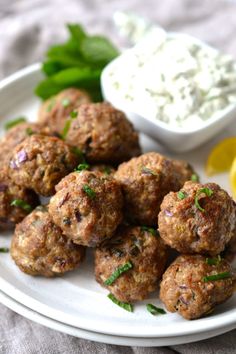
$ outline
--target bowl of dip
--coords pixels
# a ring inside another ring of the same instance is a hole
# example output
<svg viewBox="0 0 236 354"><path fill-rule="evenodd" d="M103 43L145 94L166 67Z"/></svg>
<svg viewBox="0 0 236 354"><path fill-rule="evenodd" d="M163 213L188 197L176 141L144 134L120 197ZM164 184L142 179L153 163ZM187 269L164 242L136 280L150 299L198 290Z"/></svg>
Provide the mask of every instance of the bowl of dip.
<svg viewBox="0 0 236 354"><path fill-rule="evenodd" d="M157 140L172 151L181 152L193 149L207 141L218 133L236 118L236 63L231 56L222 54L217 50L201 41L188 35L182 34L161 32L154 29L132 48L125 51L104 69L101 78L101 82L104 99L119 109L125 112L137 129Z"/></svg>

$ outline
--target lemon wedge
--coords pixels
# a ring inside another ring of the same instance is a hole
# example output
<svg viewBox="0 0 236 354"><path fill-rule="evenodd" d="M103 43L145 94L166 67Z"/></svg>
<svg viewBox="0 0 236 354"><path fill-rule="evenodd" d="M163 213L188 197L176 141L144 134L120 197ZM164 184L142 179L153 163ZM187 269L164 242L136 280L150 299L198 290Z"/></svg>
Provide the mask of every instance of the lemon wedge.
<svg viewBox="0 0 236 354"><path fill-rule="evenodd" d="M236 158L234 158L230 171L230 181L231 187L233 194L234 199L236 199Z"/></svg>
<svg viewBox="0 0 236 354"><path fill-rule="evenodd" d="M227 138L223 140L214 147L210 153L208 158L207 161L205 170L207 175L211 176L215 174L220 173L227 171L229 171L236 155L236 137L230 137L232 138ZM235 181L235 187L236 185L236 179ZM235 167L236 169L236 164Z"/></svg>

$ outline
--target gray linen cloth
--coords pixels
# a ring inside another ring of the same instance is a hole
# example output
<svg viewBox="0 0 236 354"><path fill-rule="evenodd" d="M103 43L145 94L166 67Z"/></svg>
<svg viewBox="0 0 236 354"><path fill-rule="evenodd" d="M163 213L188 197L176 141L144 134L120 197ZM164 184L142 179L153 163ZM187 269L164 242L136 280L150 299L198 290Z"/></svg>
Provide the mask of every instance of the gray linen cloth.
<svg viewBox="0 0 236 354"><path fill-rule="evenodd" d="M182 31L194 35L231 54L236 58L236 1L208 0L148 0L142 1L134 0L26 0L0 0L0 78L5 77L18 69L42 59L46 49L51 44L66 39L65 23L72 22L80 22L92 33L99 33L108 34L117 45L123 44L112 24L112 15L115 10L128 10L149 18L169 30ZM225 354L236 353L236 330L212 339L190 344L158 348L121 347L93 342L77 338L51 330L30 321L18 315L0 304L1 317L0 326L0 353L9 354L21 354L38 353L42 354L71 353L117 353L128 354L181 353L185 354L206 353Z"/></svg>

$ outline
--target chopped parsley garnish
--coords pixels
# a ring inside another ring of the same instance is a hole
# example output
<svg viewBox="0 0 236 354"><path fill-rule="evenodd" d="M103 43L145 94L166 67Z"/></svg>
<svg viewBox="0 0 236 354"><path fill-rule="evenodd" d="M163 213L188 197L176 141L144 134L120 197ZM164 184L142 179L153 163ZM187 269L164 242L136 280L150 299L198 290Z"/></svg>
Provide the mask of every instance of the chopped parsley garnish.
<svg viewBox="0 0 236 354"><path fill-rule="evenodd" d="M68 119L65 123L61 136L61 139L64 140L65 140L66 137L70 128L71 124L71 119Z"/></svg>
<svg viewBox="0 0 236 354"><path fill-rule="evenodd" d="M81 162L83 163L86 163L84 153L77 147L71 147L71 151L76 155L81 158Z"/></svg>
<svg viewBox="0 0 236 354"><path fill-rule="evenodd" d="M182 200L186 198L187 196L187 195L184 191L180 191L177 193L178 199Z"/></svg>
<svg viewBox="0 0 236 354"><path fill-rule="evenodd" d="M209 265L218 265L221 261L221 257L219 254L217 257L211 258L206 258L206 263Z"/></svg>
<svg viewBox="0 0 236 354"><path fill-rule="evenodd" d="M106 175L110 175L112 171L110 167L106 166L105 166L103 170L103 171Z"/></svg>
<svg viewBox="0 0 236 354"><path fill-rule="evenodd" d="M152 304L148 304L147 303L146 308L152 315L162 315L166 314L166 311L164 309L160 308L157 307Z"/></svg>
<svg viewBox="0 0 236 354"><path fill-rule="evenodd" d="M191 179L191 181L196 182L200 181L199 180L199 178L197 174L192 174Z"/></svg>
<svg viewBox="0 0 236 354"><path fill-rule="evenodd" d="M120 301L117 299L116 299L114 295L110 293L108 296L108 297L111 301L125 310L129 312L133 312L133 306L132 304Z"/></svg>
<svg viewBox="0 0 236 354"><path fill-rule="evenodd" d="M77 111L74 111L70 112L70 116L73 120L74 119L77 117L78 113Z"/></svg>
<svg viewBox="0 0 236 354"><path fill-rule="evenodd" d="M213 192L210 188L202 188L198 190L195 197L195 205L200 211L205 212L205 209L200 206L199 202L198 198L199 199L200 194L204 193L207 197L208 197L212 196Z"/></svg>
<svg viewBox="0 0 236 354"><path fill-rule="evenodd" d="M145 226L141 226L141 231L148 232L150 233L154 236L159 236L159 234L157 230L153 228Z"/></svg>
<svg viewBox="0 0 236 354"><path fill-rule="evenodd" d="M31 127L28 127L28 129L27 127L25 131L28 136L30 136L34 134L34 132Z"/></svg>
<svg viewBox="0 0 236 354"><path fill-rule="evenodd" d="M90 197L88 198L94 199L96 197L96 193L95 192L89 185L85 184L83 187L83 191Z"/></svg>
<svg viewBox="0 0 236 354"><path fill-rule="evenodd" d="M203 277L202 280L203 282L214 281L230 278L232 276L230 272L224 272L222 273L216 274Z"/></svg>
<svg viewBox="0 0 236 354"><path fill-rule="evenodd" d="M157 176L158 174L154 171L144 166L141 168L141 172L145 174L150 175Z"/></svg>
<svg viewBox="0 0 236 354"><path fill-rule="evenodd" d="M24 200L18 199L16 199L12 201L10 205L13 206L19 207L24 210L28 212L30 212L32 209L31 205L30 205L26 202Z"/></svg>
<svg viewBox="0 0 236 354"><path fill-rule="evenodd" d="M75 170L76 171L81 172L81 171L89 169L90 165L86 163L81 163L83 164L79 164Z"/></svg>
<svg viewBox="0 0 236 354"><path fill-rule="evenodd" d="M0 248L0 253L8 253L9 252L9 248L3 247Z"/></svg>
<svg viewBox="0 0 236 354"><path fill-rule="evenodd" d="M64 98L61 103L62 103L62 106L66 108L67 107L71 104L71 103L70 99L66 98Z"/></svg>
<svg viewBox="0 0 236 354"><path fill-rule="evenodd" d="M13 127L21 123L26 122L26 118L24 117L19 117L6 123L4 127L5 127L6 130L8 130Z"/></svg>
<svg viewBox="0 0 236 354"><path fill-rule="evenodd" d="M104 283L106 285L112 285L117 278L121 276L120 275L124 273L125 272L126 272L133 267L133 265L130 261L126 263L125 264L118 267L112 274Z"/></svg>

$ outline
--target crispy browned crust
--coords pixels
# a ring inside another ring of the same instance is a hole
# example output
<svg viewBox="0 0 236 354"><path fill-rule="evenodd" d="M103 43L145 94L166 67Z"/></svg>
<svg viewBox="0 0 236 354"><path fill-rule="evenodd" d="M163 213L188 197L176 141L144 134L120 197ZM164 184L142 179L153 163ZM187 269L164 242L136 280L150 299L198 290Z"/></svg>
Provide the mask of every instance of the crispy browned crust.
<svg viewBox="0 0 236 354"><path fill-rule="evenodd" d="M228 194L215 183L201 184L187 181L181 190L185 195L185 199L179 200L178 193L171 192L165 197L161 205L161 211L158 217L158 222L160 234L166 244L175 249L181 253L195 253L216 255L223 251L226 245L230 240L234 233L235 225L236 224L235 209L232 198ZM198 198L200 206L206 211L199 210L195 204L195 198L198 191L203 188L210 188L213 192L213 196L207 197L205 193L201 193Z"/></svg>
<svg viewBox="0 0 236 354"><path fill-rule="evenodd" d="M206 263L206 258L200 255L184 255L178 257L169 267L165 272L160 287L160 298L165 305L168 311L173 312L178 312L180 315L189 320L199 318L213 311L216 305L220 304L226 301L233 293L235 278L231 268L227 261L223 260L217 265L210 265ZM217 274L227 272L232 273L232 277L215 281L204 282L203 277Z"/></svg>
<svg viewBox="0 0 236 354"><path fill-rule="evenodd" d="M63 231L66 235L72 239L75 243L92 247L97 245L106 239L111 237L122 220L123 215L122 211L123 207L123 197L119 183L111 177L99 172L82 171L72 173L65 177L56 187L56 193L51 199L49 206L49 211L54 221ZM94 197L89 196L83 188L87 186L94 192Z"/></svg>
<svg viewBox="0 0 236 354"><path fill-rule="evenodd" d="M157 222L157 216L160 209L160 205L165 195L172 190L178 190L180 187L179 181L171 160L155 152L149 152L120 165L114 176L122 185L125 199L125 211L127 219L135 224L148 225L156 226Z"/></svg>
<svg viewBox="0 0 236 354"><path fill-rule="evenodd" d="M39 110L38 117L38 122L48 127L52 134L57 133L61 133L65 125L66 120L69 115L74 109L79 107L82 104L91 102L91 99L87 92L76 88L69 88L62 91L57 95L50 98L43 103Z"/></svg>
<svg viewBox="0 0 236 354"><path fill-rule="evenodd" d="M24 272L31 275L42 275L48 277L59 275L72 270L79 266L85 255L85 248L74 244L67 237L63 235L61 231L53 222L46 208L41 206L37 208L30 214L19 224L16 227L11 246L11 255L18 267Z"/></svg>
<svg viewBox="0 0 236 354"><path fill-rule="evenodd" d="M55 137L51 137L39 135L32 135L26 139L14 149L9 163L8 172L14 182L21 186L32 189L37 193L44 196L51 196L55 191L55 185L67 174L75 168L78 158L71 152L69 147L61 140Z"/></svg>
<svg viewBox="0 0 236 354"><path fill-rule="evenodd" d="M50 135L49 130L45 127L35 123L26 122L24 123L18 124L10 129L6 133L0 141L0 160L1 166L6 165L4 166L8 165L9 159L13 149L19 144L27 138L29 137L29 134L33 134Z"/></svg>
<svg viewBox="0 0 236 354"><path fill-rule="evenodd" d="M97 281L104 287L104 283L119 266L123 265L129 261L133 263L133 268L124 273L110 286L106 286L118 300L128 302L146 299L149 293L157 289L158 281L161 277L165 268L167 257L167 249L161 239L148 231L144 231L139 227L130 227L121 227L113 238L106 244L101 247L96 249L95 254L95 276Z"/></svg>
<svg viewBox="0 0 236 354"><path fill-rule="evenodd" d="M70 145L80 148L85 154L88 161L92 163L105 163L116 164L122 162L140 154L139 138L133 127L124 114L107 103L92 103L81 105L77 110L77 117L71 120L70 128L66 136L66 142Z"/></svg>

